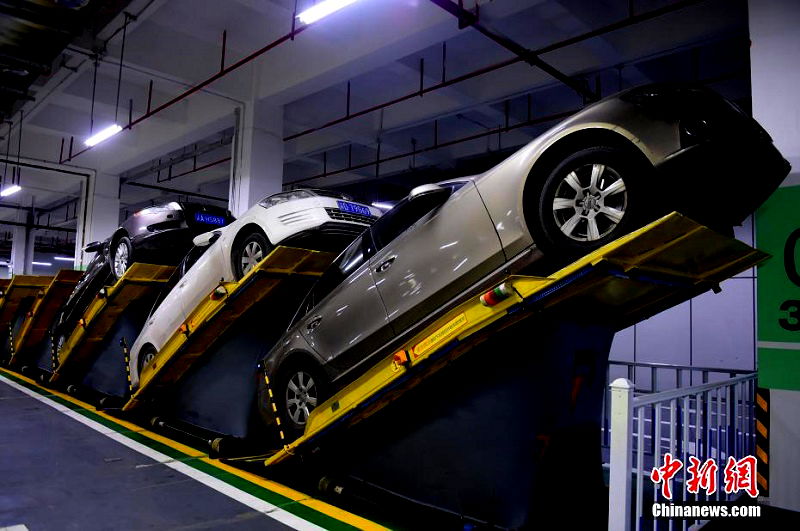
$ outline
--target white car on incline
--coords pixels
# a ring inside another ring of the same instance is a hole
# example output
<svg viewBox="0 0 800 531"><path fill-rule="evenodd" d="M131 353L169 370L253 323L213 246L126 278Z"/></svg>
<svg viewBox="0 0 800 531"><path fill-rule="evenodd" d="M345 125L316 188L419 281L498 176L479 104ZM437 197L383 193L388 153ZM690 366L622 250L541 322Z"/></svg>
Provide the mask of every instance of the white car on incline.
<svg viewBox="0 0 800 531"><path fill-rule="evenodd" d="M198 304L216 288L220 281L238 281L258 264L278 244L337 253L346 247L381 215L381 210L355 201L345 195L337 192L314 189L299 189L272 195L260 201L231 224L195 237L195 246L178 267L156 302L145 325L130 350L130 365L133 386L137 386L141 370L150 362Z"/></svg>

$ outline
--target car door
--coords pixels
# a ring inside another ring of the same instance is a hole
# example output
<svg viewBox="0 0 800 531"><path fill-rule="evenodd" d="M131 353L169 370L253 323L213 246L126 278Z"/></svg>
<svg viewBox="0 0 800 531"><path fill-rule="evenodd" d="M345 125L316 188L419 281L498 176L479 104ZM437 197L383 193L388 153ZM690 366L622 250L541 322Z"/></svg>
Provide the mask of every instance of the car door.
<svg viewBox="0 0 800 531"><path fill-rule="evenodd" d="M467 181L449 197L439 195L406 200L376 222L372 228L373 239L379 249L370 261L376 284L395 333L401 333L460 293L482 277L503 264L505 260L500 241L492 221L473 182Z"/></svg>
<svg viewBox="0 0 800 531"><path fill-rule="evenodd" d="M149 336L148 341L159 351L184 321L185 316L180 298L172 295L182 277L181 265L178 265L166 284L161 290L148 318L146 331Z"/></svg>
<svg viewBox="0 0 800 531"><path fill-rule="evenodd" d="M215 242L209 246L196 246L191 249L180 266L183 275L176 288L178 296L181 300L183 314L188 318L201 301L207 297L218 284L222 277L222 267L219 249ZM195 326L190 323L190 327Z"/></svg>
<svg viewBox="0 0 800 531"><path fill-rule="evenodd" d="M306 340L322 359L338 371L343 371L362 360L393 337L384 306L377 292L370 267L369 259L372 249L367 233L354 241L334 262L326 271L308 295L313 298L305 303L312 308L299 322L298 328Z"/></svg>

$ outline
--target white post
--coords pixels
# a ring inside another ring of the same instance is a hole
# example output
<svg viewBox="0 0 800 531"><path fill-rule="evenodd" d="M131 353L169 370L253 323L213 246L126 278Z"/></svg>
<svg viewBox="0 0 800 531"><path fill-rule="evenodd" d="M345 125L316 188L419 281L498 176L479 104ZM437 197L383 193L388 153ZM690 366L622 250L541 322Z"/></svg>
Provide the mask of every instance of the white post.
<svg viewBox="0 0 800 531"><path fill-rule="evenodd" d="M608 531L630 531L631 498L632 440L632 414L633 384L630 380L623 378L618 378L610 384L611 396L610 427L611 431Z"/></svg>

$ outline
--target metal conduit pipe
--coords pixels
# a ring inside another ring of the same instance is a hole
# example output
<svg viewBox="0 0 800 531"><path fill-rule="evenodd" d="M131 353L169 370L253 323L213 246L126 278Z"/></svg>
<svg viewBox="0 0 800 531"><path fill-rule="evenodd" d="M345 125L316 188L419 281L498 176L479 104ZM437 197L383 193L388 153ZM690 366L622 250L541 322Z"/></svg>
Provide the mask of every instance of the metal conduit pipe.
<svg viewBox="0 0 800 531"><path fill-rule="evenodd" d="M288 141L334 126L365 115L432 92L439 90L524 61L522 57L516 56L508 59L441 82L379 104L374 105L362 110L354 112L348 111L345 116L330 121L318 126L312 127L284 137L284 141ZM551 44L531 51L534 55L540 55L550 52L658 17L678 11L689 6L701 3L708 0L682 0L666 6L636 15L629 16L624 19L578 35Z"/></svg>

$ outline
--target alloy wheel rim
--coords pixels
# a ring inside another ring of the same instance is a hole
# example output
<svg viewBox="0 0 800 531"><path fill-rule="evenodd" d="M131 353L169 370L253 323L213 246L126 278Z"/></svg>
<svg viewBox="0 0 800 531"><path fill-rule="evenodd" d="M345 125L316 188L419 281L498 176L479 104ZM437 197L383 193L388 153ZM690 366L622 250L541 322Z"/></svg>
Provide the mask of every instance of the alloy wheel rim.
<svg viewBox="0 0 800 531"><path fill-rule="evenodd" d="M60 353L65 343L65 336L62 335L58 337L56 344L56 353Z"/></svg>
<svg viewBox="0 0 800 531"><path fill-rule="evenodd" d="M241 258L242 271L245 275L254 268L263 258L263 250L258 242L252 241L247 244L244 248Z"/></svg>
<svg viewBox="0 0 800 531"><path fill-rule="evenodd" d="M553 213L556 224L563 234L573 240L583 242L591 242L601 239L613 231L623 219L628 205L626 183L618 172L611 167L603 164L595 163L581 166L566 174L557 187L552 205Z"/></svg>
<svg viewBox="0 0 800 531"><path fill-rule="evenodd" d="M288 382L286 393L286 408L289 416L297 425L305 425L311 411L317 405L318 399L318 394L316 385L311 375L303 371L297 371Z"/></svg>
<svg viewBox="0 0 800 531"><path fill-rule="evenodd" d="M147 352L143 357L142 369L143 368L144 368L152 362L155 357L155 353L151 352Z"/></svg>
<svg viewBox="0 0 800 531"><path fill-rule="evenodd" d="M127 268L127 263L129 254L127 246L123 244L119 244L115 252L114 263L114 267L115 273L118 278L122 276L125 272Z"/></svg>

